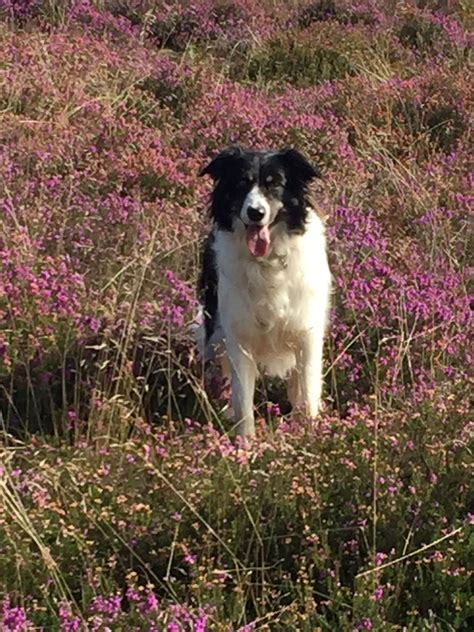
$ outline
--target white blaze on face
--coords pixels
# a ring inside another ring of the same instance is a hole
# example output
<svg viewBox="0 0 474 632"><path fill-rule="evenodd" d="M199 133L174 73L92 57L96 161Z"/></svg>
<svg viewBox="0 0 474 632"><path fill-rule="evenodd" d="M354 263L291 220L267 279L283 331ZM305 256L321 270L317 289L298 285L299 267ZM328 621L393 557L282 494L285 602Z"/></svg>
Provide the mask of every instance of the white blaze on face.
<svg viewBox="0 0 474 632"><path fill-rule="evenodd" d="M258 186L254 186L247 195L242 206L241 218L246 227L246 239L248 248L251 254L256 257L262 257L267 255L270 249L270 235L269 226L271 219L271 208L269 202ZM263 212L263 217L256 222L249 217L248 212L252 208L257 209Z"/></svg>
<svg viewBox="0 0 474 632"><path fill-rule="evenodd" d="M245 224L249 224L253 221L248 216L248 208L254 208L260 209L265 213L259 223L263 225L270 223L270 206L269 202L259 187L256 184L249 192L244 200L241 213L241 218Z"/></svg>

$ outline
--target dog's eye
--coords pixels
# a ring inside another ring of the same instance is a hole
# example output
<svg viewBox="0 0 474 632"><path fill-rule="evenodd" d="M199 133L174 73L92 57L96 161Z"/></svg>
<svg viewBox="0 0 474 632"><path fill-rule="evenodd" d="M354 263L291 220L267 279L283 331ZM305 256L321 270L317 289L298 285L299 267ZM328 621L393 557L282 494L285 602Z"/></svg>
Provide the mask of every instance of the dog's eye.
<svg viewBox="0 0 474 632"><path fill-rule="evenodd" d="M254 181L253 177L249 175L243 175L239 180L239 184L243 186L247 186L252 184Z"/></svg>
<svg viewBox="0 0 474 632"><path fill-rule="evenodd" d="M274 175L267 175L265 178L265 182L267 186L277 186L281 185L282 181L281 177L277 174L272 174Z"/></svg>

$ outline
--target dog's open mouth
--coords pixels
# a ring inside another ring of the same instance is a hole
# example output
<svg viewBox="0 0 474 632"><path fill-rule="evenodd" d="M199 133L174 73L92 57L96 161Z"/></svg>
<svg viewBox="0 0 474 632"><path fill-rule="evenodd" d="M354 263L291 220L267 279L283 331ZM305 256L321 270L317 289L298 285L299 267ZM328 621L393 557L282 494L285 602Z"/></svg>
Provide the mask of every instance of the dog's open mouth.
<svg viewBox="0 0 474 632"><path fill-rule="evenodd" d="M256 257L263 257L267 255L270 249L270 233L269 226L262 226L254 224L251 224L246 227L246 239L248 248L251 254Z"/></svg>

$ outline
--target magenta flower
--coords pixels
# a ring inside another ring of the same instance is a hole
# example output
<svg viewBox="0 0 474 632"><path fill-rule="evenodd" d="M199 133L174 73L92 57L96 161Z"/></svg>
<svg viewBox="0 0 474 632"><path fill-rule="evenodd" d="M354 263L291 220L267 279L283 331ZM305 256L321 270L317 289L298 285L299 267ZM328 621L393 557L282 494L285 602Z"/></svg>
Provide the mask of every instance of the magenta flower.
<svg viewBox="0 0 474 632"><path fill-rule="evenodd" d="M11 606L10 599L8 596L3 601L0 616L0 621L2 628L6 632L25 632L33 629L33 625L27 616L25 609L21 606Z"/></svg>

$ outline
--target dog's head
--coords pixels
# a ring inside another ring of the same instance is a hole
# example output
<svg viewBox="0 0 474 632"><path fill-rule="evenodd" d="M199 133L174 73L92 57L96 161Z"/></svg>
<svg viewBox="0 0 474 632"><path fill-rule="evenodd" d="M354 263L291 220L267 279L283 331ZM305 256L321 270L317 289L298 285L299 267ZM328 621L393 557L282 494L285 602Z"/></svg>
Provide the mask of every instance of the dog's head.
<svg viewBox="0 0 474 632"><path fill-rule="evenodd" d="M209 174L216 181L212 196L211 215L221 230L233 231L240 222L245 230L247 245L251 254L256 257L266 256L270 250L271 242L270 229L278 223L284 221L290 231L303 231L307 213L307 186L312 179L320 176L319 172L301 153L294 149L286 149L279 151L255 151L232 147L221 152L201 171L199 175Z"/></svg>

